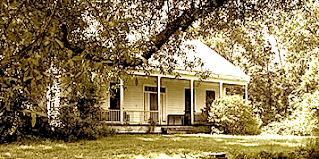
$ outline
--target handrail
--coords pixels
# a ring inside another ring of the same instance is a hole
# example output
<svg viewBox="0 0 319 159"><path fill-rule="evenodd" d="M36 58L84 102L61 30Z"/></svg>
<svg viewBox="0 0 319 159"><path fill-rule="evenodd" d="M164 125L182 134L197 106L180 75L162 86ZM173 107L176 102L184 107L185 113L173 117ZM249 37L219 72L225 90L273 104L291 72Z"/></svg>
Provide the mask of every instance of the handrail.
<svg viewBox="0 0 319 159"><path fill-rule="evenodd" d="M159 110L150 110L152 111L144 110L135 110L123 109L124 112L156 112ZM106 110L102 110L102 112L113 111L122 111L118 109L108 109Z"/></svg>

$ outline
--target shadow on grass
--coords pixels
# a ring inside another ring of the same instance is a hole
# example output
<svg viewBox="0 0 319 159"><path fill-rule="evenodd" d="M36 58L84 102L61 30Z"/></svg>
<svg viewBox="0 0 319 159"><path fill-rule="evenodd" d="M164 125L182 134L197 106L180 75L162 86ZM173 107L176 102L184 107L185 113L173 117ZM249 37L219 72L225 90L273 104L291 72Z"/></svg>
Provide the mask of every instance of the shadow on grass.
<svg viewBox="0 0 319 159"><path fill-rule="evenodd" d="M75 142L66 142L49 140L32 142L34 141L26 141L23 143L13 143L0 145L0 157L8 157L8 153L13 158L96 158L182 158L186 157L191 158L199 158L204 156L211 152L224 152L228 158L233 158L247 156L258 157L261 153L274 154L296 152L303 147L307 147L315 139L305 138L274 138L248 137L221 136L195 135L170 135L152 134L143 135L139 134L127 135L124 134L120 135L116 135L100 138L96 140L82 140Z"/></svg>

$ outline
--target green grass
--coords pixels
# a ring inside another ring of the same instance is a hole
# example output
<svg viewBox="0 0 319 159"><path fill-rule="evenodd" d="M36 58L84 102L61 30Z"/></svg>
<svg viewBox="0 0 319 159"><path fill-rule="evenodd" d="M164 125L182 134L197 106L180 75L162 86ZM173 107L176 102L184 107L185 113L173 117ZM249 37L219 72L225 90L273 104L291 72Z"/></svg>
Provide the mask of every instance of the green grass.
<svg viewBox="0 0 319 159"><path fill-rule="evenodd" d="M126 135L115 135L98 139L93 141L83 140L75 142L69 142L47 140L41 141L33 141L27 140L23 142L17 142L9 144L4 144L0 145L0 157L25 158L46 158L50 159L59 158L66 158L70 159L75 158L147 158L179 157L180 158L188 156L189 157L204 156L205 153L212 152L225 152L228 158L232 158L239 153L258 153L262 151L273 152L292 152L301 146L307 146L310 140L306 138L282 139L268 139L248 137L216 136L211 137L201 136L169 135Z"/></svg>

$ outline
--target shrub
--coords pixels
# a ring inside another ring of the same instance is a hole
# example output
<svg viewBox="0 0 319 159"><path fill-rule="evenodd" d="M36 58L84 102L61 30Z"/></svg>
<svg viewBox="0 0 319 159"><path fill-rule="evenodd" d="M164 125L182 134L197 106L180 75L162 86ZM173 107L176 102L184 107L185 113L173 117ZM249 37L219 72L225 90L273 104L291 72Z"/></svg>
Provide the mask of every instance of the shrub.
<svg viewBox="0 0 319 159"><path fill-rule="evenodd" d="M239 96L235 95L236 96L228 96L218 99L216 99L208 109L208 121L213 123L214 127L218 128L222 132L228 134L238 135L242 135L246 134L249 135L260 134L260 129L261 121L259 117L254 113L254 110L250 103Z"/></svg>
<svg viewBox="0 0 319 159"><path fill-rule="evenodd" d="M294 119L288 119L288 118L281 122L273 122L262 128L262 135L281 135L285 136L292 135L303 136L307 136L312 135L313 132L311 130L310 125L309 125L302 120Z"/></svg>
<svg viewBox="0 0 319 159"><path fill-rule="evenodd" d="M83 139L89 139L91 140L96 139L101 136L105 136L114 132L106 125L102 124L97 118L93 117L91 117L81 118L78 112L78 110L71 106L65 106L60 109L60 119L62 124L61 127L56 128L55 133L57 138L60 139L67 141L73 141Z"/></svg>
<svg viewBox="0 0 319 159"><path fill-rule="evenodd" d="M8 142L12 142L17 140L21 140L24 138L36 139L37 138L48 138L52 137L52 134L50 130L50 126L48 123L48 118L39 116L36 119L36 123L32 128L32 126L31 122L32 118L30 113L16 112L13 115L12 112L7 111L6 114L0 117L0 133L2 134L0 138L0 143ZM12 113L10 114L8 116L8 113Z"/></svg>
<svg viewBox="0 0 319 159"><path fill-rule="evenodd" d="M316 91L312 93L306 93L301 96L301 101L298 101L291 104L296 108L293 113L290 117L280 122L276 122L270 123L270 124L263 128L262 127L263 134L269 134L290 135L299 135L303 136L306 135L317 135L318 133L319 121L319 91Z"/></svg>

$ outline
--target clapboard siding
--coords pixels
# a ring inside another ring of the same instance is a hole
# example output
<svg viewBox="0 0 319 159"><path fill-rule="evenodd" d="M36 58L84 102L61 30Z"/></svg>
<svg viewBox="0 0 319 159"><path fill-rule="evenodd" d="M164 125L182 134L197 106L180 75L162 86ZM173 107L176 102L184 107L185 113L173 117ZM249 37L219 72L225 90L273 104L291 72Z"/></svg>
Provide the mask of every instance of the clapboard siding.
<svg viewBox="0 0 319 159"><path fill-rule="evenodd" d="M219 97L219 83L207 82L195 82L195 109L197 113L200 113L202 108L203 109L206 105L206 90L215 91L215 99Z"/></svg>
<svg viewBox="0 0 319 159"><path fill-rule="evenodd" d="M165 111L169 114L184 114L185 110L185 88L189 87L190 85L190 81L184 80L169 79L163 78L162 81L164 82L161 82L167 86L166 91L167 89L167 107L166 105L167 111Z"/></svg>
<svg viewBox="0 0 319 159"><path fill-rule="evenodd" d="M190 81L188 80L167 79L166 79L162 79L163 83L167 86L166 91L167 89L167 111L171 114L184 114L185 110L185 90L186 88L190 89ZM195 95L194 103L195 105L195 111L199 113L200 113L202 108L203 109L206 105L206 90L216 91L215 92L215 98L219 97L219 83L207 82L196 82L194 83Z"/></svg>

